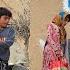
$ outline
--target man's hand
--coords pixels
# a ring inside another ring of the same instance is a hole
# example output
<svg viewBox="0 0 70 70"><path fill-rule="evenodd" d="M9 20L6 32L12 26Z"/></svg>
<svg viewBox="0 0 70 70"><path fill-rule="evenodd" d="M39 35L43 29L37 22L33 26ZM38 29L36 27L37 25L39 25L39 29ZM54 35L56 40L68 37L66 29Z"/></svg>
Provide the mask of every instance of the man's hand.
<svg viewBox="0 0 70 70"><path fill-rule="evenodd" d="M5 37L0 37L0 43L1 43L5 42Z"/></svg>

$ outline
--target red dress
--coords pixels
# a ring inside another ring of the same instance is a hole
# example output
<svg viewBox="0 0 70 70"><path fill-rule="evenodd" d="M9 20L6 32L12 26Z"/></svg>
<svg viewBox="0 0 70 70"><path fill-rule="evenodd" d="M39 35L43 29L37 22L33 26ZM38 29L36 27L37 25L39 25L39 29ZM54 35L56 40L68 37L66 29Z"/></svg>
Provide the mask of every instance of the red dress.
<svg viewBox="0 0 70 70"><path fill-rule="evenodd" d="M51 70L68 70L68 64L65 58L64 60L62 59L59 60L55 60L50 62L50 66Z"/></svg>

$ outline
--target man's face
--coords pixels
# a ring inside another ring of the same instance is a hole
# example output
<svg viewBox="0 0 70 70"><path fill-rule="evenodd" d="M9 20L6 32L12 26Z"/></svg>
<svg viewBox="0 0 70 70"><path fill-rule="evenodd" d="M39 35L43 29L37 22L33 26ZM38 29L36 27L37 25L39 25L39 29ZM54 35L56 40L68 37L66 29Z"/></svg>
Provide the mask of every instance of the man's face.
<svg viewBox="0 0 70 70"><path fill-rule="evenodd" d="M6 15L0 17L0 27L7 27L8 24L10 20L10 17L8 16L4 16Z"/></svg>
<svg viewBox="0 0 70 70"><path fill-rule="evenodd" d="M64 27L64 25L65 27L68 22L67 20L63 20L62 26Z"/></svg>
<svg viewBox="0 0 70 70"><path fill-rule="evenodd" d="M68 17L67 17L65 18L64 18L62 26L66 26L66 24L70 21Z"/></svg>
<svg viewBox="0 0 70 70"><path fill-rule="evenodd" d="M64 21L62 25L63 27L67 25L66 24L69 22L65 21Z"/></svg>

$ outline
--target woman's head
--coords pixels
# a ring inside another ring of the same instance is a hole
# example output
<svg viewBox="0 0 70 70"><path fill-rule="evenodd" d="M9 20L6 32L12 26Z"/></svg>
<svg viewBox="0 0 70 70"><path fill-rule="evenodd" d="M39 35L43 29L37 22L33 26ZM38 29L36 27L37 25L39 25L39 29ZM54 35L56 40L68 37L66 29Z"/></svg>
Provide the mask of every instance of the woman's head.
<svg viewBox="0 0 70 70"><path fill-rule="evenodd" d="M70 14L67 14L64 19L64 21L70 22Z"/></svg>
<svg viewBox="0 0 70 70"><path fill-rule="evenodd" d="M67 14L64 19L63 22L64 27L69 21L70 23L70 14Z"/></svg>
<svg viewBox="0 0 70 70"><path fill-rule="evenodd" d="M62 24L62 20L61 16L57 14L53 19L52 22L53 23L59 26Z"/></svg>

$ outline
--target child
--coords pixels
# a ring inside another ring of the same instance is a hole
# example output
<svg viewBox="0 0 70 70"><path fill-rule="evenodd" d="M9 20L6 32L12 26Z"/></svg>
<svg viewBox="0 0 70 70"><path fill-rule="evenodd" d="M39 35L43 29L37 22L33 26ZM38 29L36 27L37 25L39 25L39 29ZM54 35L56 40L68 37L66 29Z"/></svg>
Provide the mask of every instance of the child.
<svg viewBox="0 0 70 70"><path fill-rule="evenodd" d="M9 23L10 19L12 16L12 15L11 11L6 8L2 7L0 7L0 70L8 70L8 62L10 54L10 49L9 51L10 46L14 43L15 32L14 31L11 27L7 27L8 23Z"/></svg>

